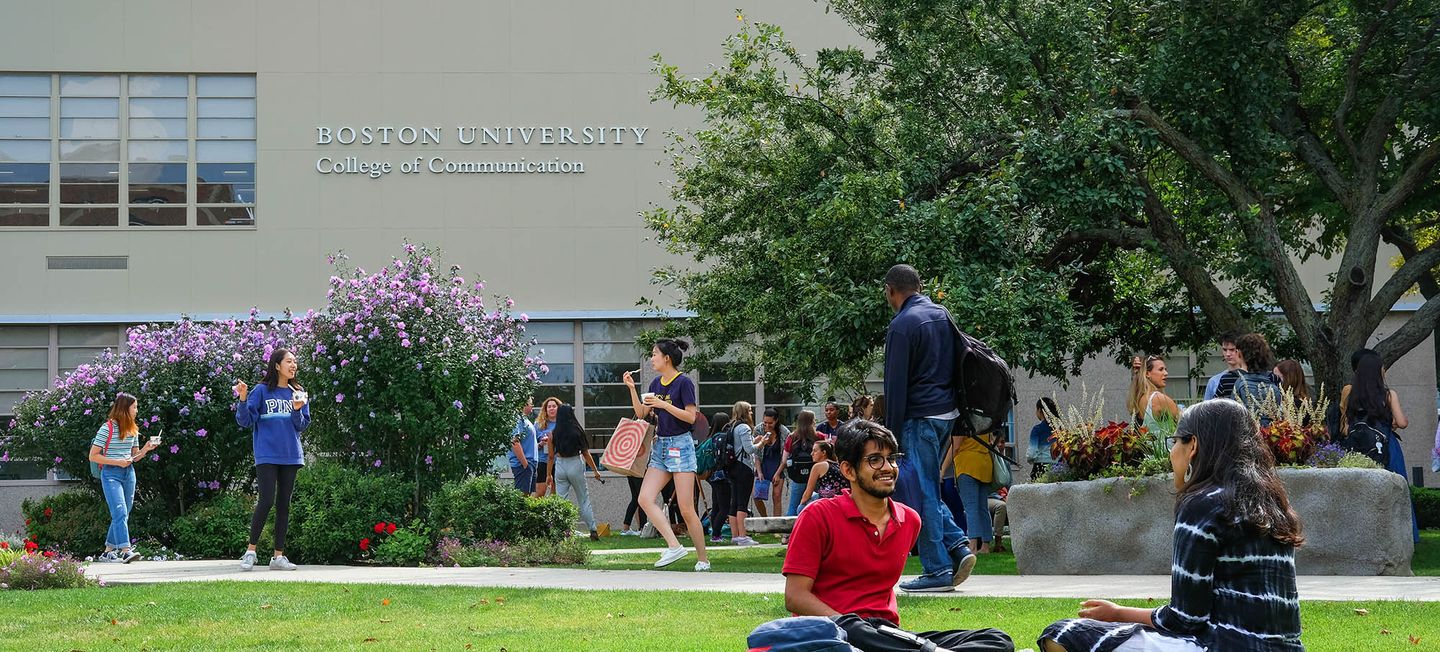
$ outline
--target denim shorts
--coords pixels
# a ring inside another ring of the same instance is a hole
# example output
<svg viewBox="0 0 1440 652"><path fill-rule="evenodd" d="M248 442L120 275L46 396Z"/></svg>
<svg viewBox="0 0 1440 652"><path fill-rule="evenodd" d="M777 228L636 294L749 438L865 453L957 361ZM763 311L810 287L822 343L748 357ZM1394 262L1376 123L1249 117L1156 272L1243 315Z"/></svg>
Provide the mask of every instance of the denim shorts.
<svg viewBox="0 0 1440 652"><path fill-rule="evenodd" d="M690 433L666 437L655 437L648 461L648 467L658 469L672 473L695 473L697 469L695 444Z"/></svg>

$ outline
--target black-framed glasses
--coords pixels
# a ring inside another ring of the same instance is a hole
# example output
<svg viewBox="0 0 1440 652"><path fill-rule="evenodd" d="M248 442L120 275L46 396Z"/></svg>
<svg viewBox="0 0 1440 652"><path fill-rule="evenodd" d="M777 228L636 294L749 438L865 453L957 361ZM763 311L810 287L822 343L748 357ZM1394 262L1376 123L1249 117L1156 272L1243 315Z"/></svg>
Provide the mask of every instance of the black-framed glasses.
<svg viewBox="0 0 1440 652"><path fill-rule="evenodd" d="M1173 449L1177 443L1187 443L1193 439L1195 435L1186 433L1165 436L1165 442L1168 449Z"/></svg>
<svg viewBox="0 0 1440 652"><path fill-rule="evenodd" d="M863 460L872 470L881 470L886 462L898 468L899 461L904 457L904 453L893 453L888 455L873 454L863 458Z"/></svg>

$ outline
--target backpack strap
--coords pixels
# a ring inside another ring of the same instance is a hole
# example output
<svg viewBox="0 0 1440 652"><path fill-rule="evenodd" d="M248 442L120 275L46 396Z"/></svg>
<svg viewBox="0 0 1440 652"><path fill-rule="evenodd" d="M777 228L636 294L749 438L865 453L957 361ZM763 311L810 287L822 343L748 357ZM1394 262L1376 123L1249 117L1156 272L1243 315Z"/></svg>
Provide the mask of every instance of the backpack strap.
<svg viewBox="0 0 1440 652"><path fill-rule="evenodd" d="M102 450L102 456L106 456L108 459L108 449L115 433L115 422L112 420L107 420L107 426L109 430L106 440L106 444Z"/></svg>

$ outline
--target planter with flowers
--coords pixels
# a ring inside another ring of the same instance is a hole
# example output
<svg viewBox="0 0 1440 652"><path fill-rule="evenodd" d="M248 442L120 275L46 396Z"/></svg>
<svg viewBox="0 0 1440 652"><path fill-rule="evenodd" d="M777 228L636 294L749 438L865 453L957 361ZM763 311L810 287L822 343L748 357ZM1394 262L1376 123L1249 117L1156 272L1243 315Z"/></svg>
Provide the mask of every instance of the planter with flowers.
<svg viewBox="0 0 1440 652"><path fill-rule="evenodd" d="M1008 499L1013 550L1022 575L1169 574L1172 555L1175 487L1162 436L1103 419L1103 401L1087 396L1078 405L1050 418L1056 434L1052 441L1057 463L1045 482L1013 486ZM1270 415L1273 420L1262 436L1285 461L1310 461L1306 467L1282 466L1278 474L1303 525L1307 543L1297 551L1297 571L1309 575L1411 575L1412 544L1408 487L1402 478L1326 444L1310 424L1324 422L1303 416L1324 413L1324 404L1302 404Z"/></svg>

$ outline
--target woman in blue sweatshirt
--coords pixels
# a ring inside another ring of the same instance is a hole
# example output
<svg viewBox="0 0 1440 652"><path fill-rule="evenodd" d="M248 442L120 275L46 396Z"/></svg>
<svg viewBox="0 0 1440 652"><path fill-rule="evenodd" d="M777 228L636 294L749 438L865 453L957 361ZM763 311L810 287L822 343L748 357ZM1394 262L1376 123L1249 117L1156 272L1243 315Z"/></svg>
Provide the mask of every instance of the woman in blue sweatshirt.
<svg viewBox="0 0 1440 652"><path fill-rule="evenodd" d="M294 382L297 366L296 357L288 350L276 349L269 358L262 382L250 391L244 381L238 380L233 388L240 402L236 410L236 421L242 428L252 428L252 440L259 494L251 525L248 548L240 561L241 570L249 571L256 563L256 546L272 505L275 509L274 553L268 566L273 570L295 570L296 566L284 556L290 499L298 471L304 464L299 434L311 423L307 397L302 386Z"/></svg>

